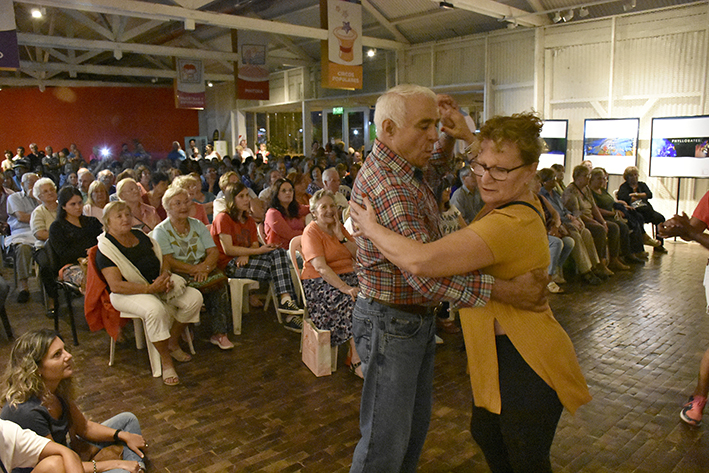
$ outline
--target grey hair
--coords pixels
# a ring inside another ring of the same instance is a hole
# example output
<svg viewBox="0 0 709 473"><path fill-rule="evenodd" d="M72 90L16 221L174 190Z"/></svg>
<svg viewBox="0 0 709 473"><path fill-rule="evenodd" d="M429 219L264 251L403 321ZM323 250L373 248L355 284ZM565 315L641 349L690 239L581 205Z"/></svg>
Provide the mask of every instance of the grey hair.
<svg viewBox="0 0 709 473"><path fill-rule="evenodd" d="M168 210L170 201L176 196L184 194L189 198L189 193L184 187L174 186L171 185L166 191L162 198L161 202L164 209Z"/></svg>
<svg viewBox="0 0 709 473"><path fill-rule="evenodd" d="M397 127L402 127L406 122L406 99L413 96L420 96L429 98L436 102L436 94L428 88L422 86L411 84L402 84L391 89L386 92L377 99L375 110L374 119L377 135L380 139L383 132L383 122L388 119L392 121Z"/></svg>
<svg viewBox="0 0 709 473"><path fill-rule="evenodd" d="M339 178L339 173L338 173L336 168L332 167L331 167L324 170L321 177L323 179L325 179L326 174L328 175L332 174L336 174Z"/></svg>
<svg viewBox="0 0 709 473"><path fill-rule="evenodd" d="M27 183L32 176L36 177L34 178L39 178L39 176L35 173L28 172L28 173L23 174L22 179L21 177L21 182L23 185Z"/></svg>
<svg viewBox="0 0 709 473"><path fill-rule="evenodd" d="M334 203L335 198L334 194L330 191L326 189L320 189L315 192L309 200L310 212L314 215L317 210L318 205L321 200L325 197L330 197Z"/></svg>
<svg viewBox="0 0 709 473"><path fill-rule="evenodd" d="M111 215L121 210L127 209L130 211L129 205L124 201L119 200L117 201L109 202L103 209L102 219L101 220L103 224L105 231L108 231L108 225Z"/></svg>
<svg viewBox="0 0 709 473"><path fill-rule="evenodd" d="M33 194L37 199L41 189L41 187L45 185L50 185L52 186L54 190L56 190L56 186L54 182L54 181L49 178L41 178L36 181L33 187Z"/></svg>

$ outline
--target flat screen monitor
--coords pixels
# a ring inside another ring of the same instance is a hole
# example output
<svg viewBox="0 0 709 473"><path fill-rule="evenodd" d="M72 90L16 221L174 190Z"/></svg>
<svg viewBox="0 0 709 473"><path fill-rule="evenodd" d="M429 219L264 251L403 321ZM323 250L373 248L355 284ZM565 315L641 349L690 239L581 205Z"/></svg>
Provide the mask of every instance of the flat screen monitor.
<svg viewBox="0 0 709 473"><path fill-rule="evenodd" d="M639 118L627 118L623 119L586 119L584 123L584 160L589 160L593 163L593 167L602 167L610 174L621 175L627 167L636 165L639 127Z"/></svg>
<svg viewBox="0 0 709 473"><path fill-rule="evenodd" d="M685 177L704 178L709 177L709 116L695 116L691 117L665 117L652 119L650 170L650 177Z"/></svg>
<svg viewBox="0 0 709 473"><path fill-rule="evenodd" d="M567 144L568 120L544 120L543 127L539 136L546 142L547 151L540 155L538 169L549 168L554 164L560 164L566 167Z"/></svg>

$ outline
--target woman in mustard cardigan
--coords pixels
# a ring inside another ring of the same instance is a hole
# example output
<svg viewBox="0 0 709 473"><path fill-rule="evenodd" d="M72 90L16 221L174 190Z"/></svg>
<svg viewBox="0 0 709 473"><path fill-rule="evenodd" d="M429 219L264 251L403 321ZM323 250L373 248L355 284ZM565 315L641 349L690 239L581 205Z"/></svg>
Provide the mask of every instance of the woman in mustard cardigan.
<svg viewBox="0 0 709 473"><path fill-rule="evenodd" d="M492 472L551 472L550 449L563 406L572 413L591 399L571 341L548 307L542 312L525 311L491 300L483 308L463 308L460 313L468 357L474 399L470 432L481 448ZM494 117L483 126L478 137L471 134L466 141L477 145L472 165L485 206L475 220L467 227L432 243L424 244L397 234L378 224L373 212L351 202L351 216L360 229L356 235L369 238L387 258L403 270L420 276L439 277L461 274L480 269L497 278L510 279L534 269L548 268L550 259L541 204L526 185L534 177L542 147L539 137L542 121L532 114L520 114L509 117Z"/></svg>

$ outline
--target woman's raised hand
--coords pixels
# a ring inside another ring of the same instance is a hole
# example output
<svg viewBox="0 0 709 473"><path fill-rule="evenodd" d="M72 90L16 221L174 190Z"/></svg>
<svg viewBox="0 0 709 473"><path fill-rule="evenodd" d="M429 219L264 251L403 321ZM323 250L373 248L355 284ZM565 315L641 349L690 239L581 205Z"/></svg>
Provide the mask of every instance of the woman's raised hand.
<svg viewBox="0 0 709 473"><path fill-rule="evenodd" d="M368 233L378 224L376 215L367 196L363 196L363 207L353 201L350 201L350 216L354 224L354 230L355 228L354 236L360 236L367 237Z"/></svg>

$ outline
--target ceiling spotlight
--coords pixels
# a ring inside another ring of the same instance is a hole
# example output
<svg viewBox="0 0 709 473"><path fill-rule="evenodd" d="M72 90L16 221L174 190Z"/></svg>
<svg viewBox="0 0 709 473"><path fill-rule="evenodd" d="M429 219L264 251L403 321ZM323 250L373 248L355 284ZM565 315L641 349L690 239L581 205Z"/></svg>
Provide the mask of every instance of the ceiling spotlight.
<svg viewBox="0 0 709 473"><path fill-rule="evenodd" d="M589 11L588 8L585 7L581 7L579 10L579 17L584 18L589 15Z"/></svg>
<svg viewBox="0 0 709 473"><path fill-rule="evenodd" d="M208 87L213 87L214 84L212 83L214 82L208 81L207 84Z"/></svg>
<svg viewBox="0 0 709 473"><path fill-rule="evenodd" d="M623 6L623 10L626 12L631 10L635 8L636 6L636 0L631 0L629 1L624 3Z"/></svg>
<svg viewBox="0 0 709 473"><path fill-rule="evenodd" d="M555 23L559 23L560 22L562 18L560 12L556 12L553 18L553 22Z"/></svg>
<svg viewBox="0 0 709 473"><path fill-rule="evenodd" d="M38 8L33 8L31 11L31 16L36 19L42 18L44 13L43 11L43 7L42 9Z"/></svg>
<svg viewBox="0 0 709 473"><path fill-rule="evenodd" d="M440 1L439 3L439 7L445 9L452 9L456 7L451 3L446 1L445 1Z"/></svg>
<svg viewBox="0 0 709 473"><path fill-rule="evenodd" d="M570 21L574 16L574 11L575 10L571 9L563 15L562 18L563 21L566 22Z"/></svg>
<svg viewBox="0 0 709 473"><path fill-rule="evenodd" d="M376 54L376 49L369 49L366 54L368 55L366 56L371 58L374 57Z"/></svg>
<svg viewBox="0 0 709 473"><path fill-rule="evenodd" d="M158 78L157 77L153 77L151 80L151 84L152 83L154 84L158 82Z"/></svg>
<svg viewBox="0 0 709 473"><path fill-rule="evenodd" d="M516 20L512 21L507 23L507 28L509 29L513 29L517 28L518 24Z"/></svg>

